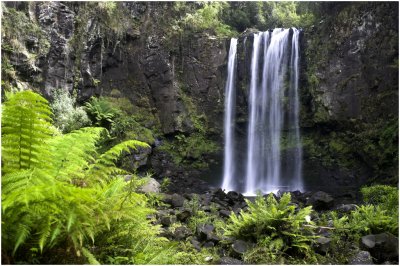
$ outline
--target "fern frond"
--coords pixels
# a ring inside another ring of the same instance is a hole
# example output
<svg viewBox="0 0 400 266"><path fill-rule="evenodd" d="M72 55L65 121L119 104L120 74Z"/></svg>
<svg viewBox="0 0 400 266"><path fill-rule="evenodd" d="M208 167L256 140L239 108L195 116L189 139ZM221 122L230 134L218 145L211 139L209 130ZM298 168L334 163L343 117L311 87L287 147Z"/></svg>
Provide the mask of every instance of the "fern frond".
<svg viewBox="0 0 400 266"><path fill-rule="evenodd" d="M42 252L45 245L46 241L49 237L51 233L51 225L49 220L46 221L48 222L43 222L42 225L43 226L40 231L39 234L39 247L41 252Z"/></svg>
<svg viewBox="0 0 400 266"><path fill-rule="evenodd" d="M89 167L89 163L95 159L93 157L96 152L96 142L100 139L102 132L106 129L100 128L82 128L67 134L55 137L48 141L48 145L52 147L52 162L54 169L54 175L61 180L69 181L75 178L83 178L84 174L83 170Z"/></svg>
<svg viewBox="0 0 400 266"><path fill-rule="evenodd" d="M105 179L111 175L127 173L123 170L115 167L115 162L123 152L130 153L131 149L135 150L138 148L146 148L151 147L146 143L134 140L128 140L130 141L125 141L116 145L98 157L94 164L90 166L88 173L89 177L90 176L96 177L98 180Z"/></svg>
<svg viewBox="0 0 400 266"><path fill-rule="evenodd" d="M14 255L19 246L24 243L24 242L30 234L30 228L27 226L23 224L19 224L18 227L18 228L15 246L14 245L13 255Z"/></svg>
<svg viewBox="0 0 400 266"><path fill-rule="evenodd" d="M51 137L51 117L50 119L51 112L47 100L38 94L31 91L23 91L14 94L5 102L3 107L2 128L2 151L3 161L6 166L10 160L10 164L2 169L5 174L22 169L28 169L33 167L45 159L41 155L41 151L45 149L43 142ZM24 153L25 157L20 156Z"/></svg>
<svg viewBox="0 0 400 266"><path fill-rule="evenodd" d="M100 265L100 264L96 259L95 257L90 251L83 247L82 249L82 253L85 258L87 258L89 264L92 265Z"/></svg>

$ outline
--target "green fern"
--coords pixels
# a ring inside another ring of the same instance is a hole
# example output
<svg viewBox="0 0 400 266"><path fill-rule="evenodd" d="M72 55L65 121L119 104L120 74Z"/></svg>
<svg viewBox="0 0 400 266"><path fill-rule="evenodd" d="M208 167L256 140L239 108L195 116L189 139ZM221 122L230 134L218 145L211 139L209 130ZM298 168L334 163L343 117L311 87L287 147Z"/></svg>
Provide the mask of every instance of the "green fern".
<svg viewBox="0 0 400 266"><path fill-rule="evenodd" d="M141 239L143 230L152 230L145 216L152 211L146 207L146 198L133 190L139 182L134 177L129 183L120 178L110 178L123 171L115 167L115 161L122 152L127 152L138 147L145 147L146 144L134 141L130 141L117 145L103 154L98 154L98 143L104 131L102 128L85 128L63 135L53 134L50 117L51 113L46 100L29 90L12 95L4 104L3 115L2 150L3 154L2 163L2 253L11 256L21 256L30 252L31 248L37 246L42 253L53 248L76 251L76 256L82 254L91 262L96 262L84 245L93 245L95 238L107 231L111 226L119 221L127 221L133 225L132 230L136 239Z"/></svg>
<svg viewBox="0 0 400 266"><path fill-rule="evenodd" d="M272 193L265 199L260 194L256 198L254 203L246 199L246 201L249 207L248 211L241 211L239 216L232 213L228 222L225 228L225 235L241 239L253 241L257 242L259 247L249 251L245 258L247 263L269 263L274 262L277 257L282 258L294 255L295 256L304 257L309 255L311 250L310 246L313 242L314 238L311 234L311 228L303 226L310 223L306 221L306 217L311 213L312 209L309 207L297 210L295 206L290 204L291 198L289 193L285 193L278 202ZM258 259L263 256L267 261ZM259 253L265 252L264 256Z"/></svg>
<svg viewBox="0 0 400 266"><path fill-rule="evenodd" d="M23 169L28 169L46 162L40 154L44 152L43 142L50 138L52 133L51 129L50 116L51 112L46 99L31 91L23 91L10 96L3 106L2 129L2 158L3 162L2 169L3 174L11 173Z"/></svg>
<svg viewBox="0 0 400 266"><path fill-rule="evenodd" d="M133 150L135 150L138 148L144 148L151 147L146 143L134 140L128 140L130 141L125 141L116 145L98 157L95 161L90 167L88 173L91 176L95 177L99 180L103 180L108 177L118 174L126 174L126 171L116 167L115 162L118 157L124 152L129 153Z"/></svg>
<svg viewBox="0 0 400 266"><path fill-rule="evenodd" d="M108 129L110 129L112 124L114 123L114 118L118 116L120 111L114 108L113 108L109 102L103 98L100 98L92 97L89 102L85 103L86 110L91 118L95 125L104 127Z"/></svg>

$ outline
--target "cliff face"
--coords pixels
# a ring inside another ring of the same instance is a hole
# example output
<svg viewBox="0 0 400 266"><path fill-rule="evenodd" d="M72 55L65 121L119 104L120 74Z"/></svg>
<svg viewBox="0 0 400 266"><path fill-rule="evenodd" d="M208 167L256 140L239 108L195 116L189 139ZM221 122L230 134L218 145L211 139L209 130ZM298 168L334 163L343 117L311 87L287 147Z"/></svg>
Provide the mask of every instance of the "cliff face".
<svg viewBox="0 0 400 266"><path fill-rule="evenodd" d="M185 34L173 28L174 11L172 3L140 2L117 3L121 7L117 13L110 16L106 10L93 8L90 4L55 2L7 2L3 14L6 18L3 29L2 62L3 86L31 87L40 89L42 93L51 99L51 91L56 88L62 88L72 92L76 90L78 101L84 102L94 95L128 98L135 110L148 118L142 126L156 129L154 135L173 145L211 141L222 149L225 75L229 40L214 37L204 33ZM398 72L398 3L339 3L311 29L305 29L302 37L301 122L305 155L304 174L308 184L314 188L321 186L335 190L337 186L358 186L373 178L397 178ZM160 148L158 140L147 163L159 177L170 176L199 176L199 167L191 167L199 161L208 163L213 161L209 154L215 154L216 161L223 162L216 149L206 149L199 155L187 155L183 161L171 150ZM247 90L246 83L251 51L251 34L244 47L244 38L239 40L239 47L243 52L239 54L237 116L237 130L245 143L247 116ZM10 42L18 42L12 48L5 45ZM29 30L14 32L19 27Z"/></svg>
<svg viewBox="0 0 400 266"><path fill-rule="evenodd" d="M304 43L302 88L303 114L301 121L304 134L305 156L304 175L310 184L329 187L333 190L345 187L359 186L369 181L380 181L397 182L398 147L398 3L385 3L371 2L369 3L347 3L332 5L331 13L326 15L315 27L304 33Z"/></svg>

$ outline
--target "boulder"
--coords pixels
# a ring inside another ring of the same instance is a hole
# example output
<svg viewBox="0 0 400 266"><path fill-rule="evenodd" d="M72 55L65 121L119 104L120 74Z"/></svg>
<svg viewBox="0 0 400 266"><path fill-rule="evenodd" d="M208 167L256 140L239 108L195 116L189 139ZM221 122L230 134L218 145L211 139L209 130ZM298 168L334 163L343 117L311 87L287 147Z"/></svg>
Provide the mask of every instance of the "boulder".
<svg viewBox="0 0 400 266"><path fill-rule="evenodd" d="M193 234L191 230L188 228L184 226L179 226L181 227L176 228L173 234L174 239L179 240L183 240L192 235Z"/></svg>
<svg viewBox="0 0 400 266"><path fill-rule="evenodd" d="M159 182L157 182L154 178L150 178L148 182L140 188L139 189L140 192L147 193L159 193L160 191L160 186Z"/></svg>
<svg viewBox="0 0 400 266"><path fill-rule="evenodd" d="M160 220L160 222L163 226L168 227L176 221L176 217L172 216L163 216Z"/></svg>
<svg viewBox="0 0 400 266"><path fill-rule="evenodd" d="M202 250L201 249L200 242L198 241L194 238L190 239L190 242L194 248L198 251Z"/></svg>
<svg viewBox="0 0 400 266"><path fill-rule="evenodd" d="M173 208L182 207L184 202L184 197L176 193L171 196L171 204Z"/></svg>
<svg viewBox="0 0 400 266"><path fill-rule="evenodd" d="M190 210L184 209L186 210L184 210L177 214L177 219L182 222L185 222L188 218L192 216L192 214Z"/></svg>
<svg viewBox="0 0 400 266"><path fill-rule="evenodd" d="M210 241L206 242L203 246L203 248L211 248L215 246L214 242Z"/></svg>
<svg viewBox="0 0 400 266"><path fill-rule="evenodd" d="M331 238L326 237L322 236L317 239L316 238L315 247L315 251L320 254L324 255L328 252L330 248Z"/></svg>
<svg viewBox="0 0 400 266"><path fill-rule="evenodd" d="M230 199L231 202L243 202L244 200L244 199L243 195L237 192L233 191L229 191L226 195L228 199Z"/></svg>
<svg viewBox="0 0 400 266"><path fill-rule="evenodd" d="M327 210L331 209L334 205L334 199L327 193L320 191L319 191L315 193L307 200L307 205L312 205L315 210L319 211L323 210Z"/></svg>
<svg viewBox="0 0 400 266"><path fill-rule="evenodd" d="M199 240L204 241L209 240L213 240L213 242L216 236L213 234L214 228L215 227L211 224L202 224L204 225L199 225L197 228L197 232L199 239ZM219 239L218 240L219 242Z"/></svg>
<svg viewBox="0 0 400 266"><path fill-rule="evenodd" d="M336 207L336 210L343 213L348 213L357 209L357 205L355 204L341 204L340 206Z"/></svg>
<svg viewBox="0 0 400 266"><path fill-rule="evenodd" d="M370 252L373 257L378 263L382 263L385 261L398 261L399 253L399 245L398 238L390 233L387 232L379 234L363 236L361 239L360 247Z"/></svg>
<svg viewBox="0 0 400 266"><path fill-rule="evenodd" d="M251 243L245 241L239 240L235 240L233 244L232 245L232 249L235 253L237 255L242 255L247 251L253 246Z"/></svg>
<svg viewBox="0 0 400 266"><path fill-rule="evenodd" d="M367 251L359 251L359 252L349 259L349 264L352 265L372 265L374 264L372 260L371 254Z"/></svg>
<svg viewBox="0 0 400 266"><path fill-rule="evenodd" d="M221 257L218 262L219 265L243 265L243 262L237 259L230 257Z"/></svg>
<svg viewBox="0 0 400 266"><path fill-rule="evenodd" d="M230 216L231 212L232 211L225 210L221 210L220 209L219 214L222 218L228 218Z"/></svg>

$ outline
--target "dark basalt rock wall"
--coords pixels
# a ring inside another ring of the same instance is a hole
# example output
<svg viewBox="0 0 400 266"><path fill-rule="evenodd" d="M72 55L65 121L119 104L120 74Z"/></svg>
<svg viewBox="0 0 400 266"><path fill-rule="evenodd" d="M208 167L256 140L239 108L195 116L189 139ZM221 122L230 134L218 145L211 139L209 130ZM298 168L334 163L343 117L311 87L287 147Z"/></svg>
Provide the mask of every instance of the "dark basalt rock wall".
<svg viewBox="0 0 400 266"><path fill-rule="evenodd" d="M301 86L302 94L302 123L305 153L304 176L310 185L330 188L331 191L343 190L347 187L357 187L372 181L397 183L398 179L398 35L398 3L390 2L361 2L357 3L332 3L328 13L311 29L304 32L303 66ZM389 137L384 134L389 131L393 134ZM375 149L370 149L369 145L375 145Z"/></svg>

